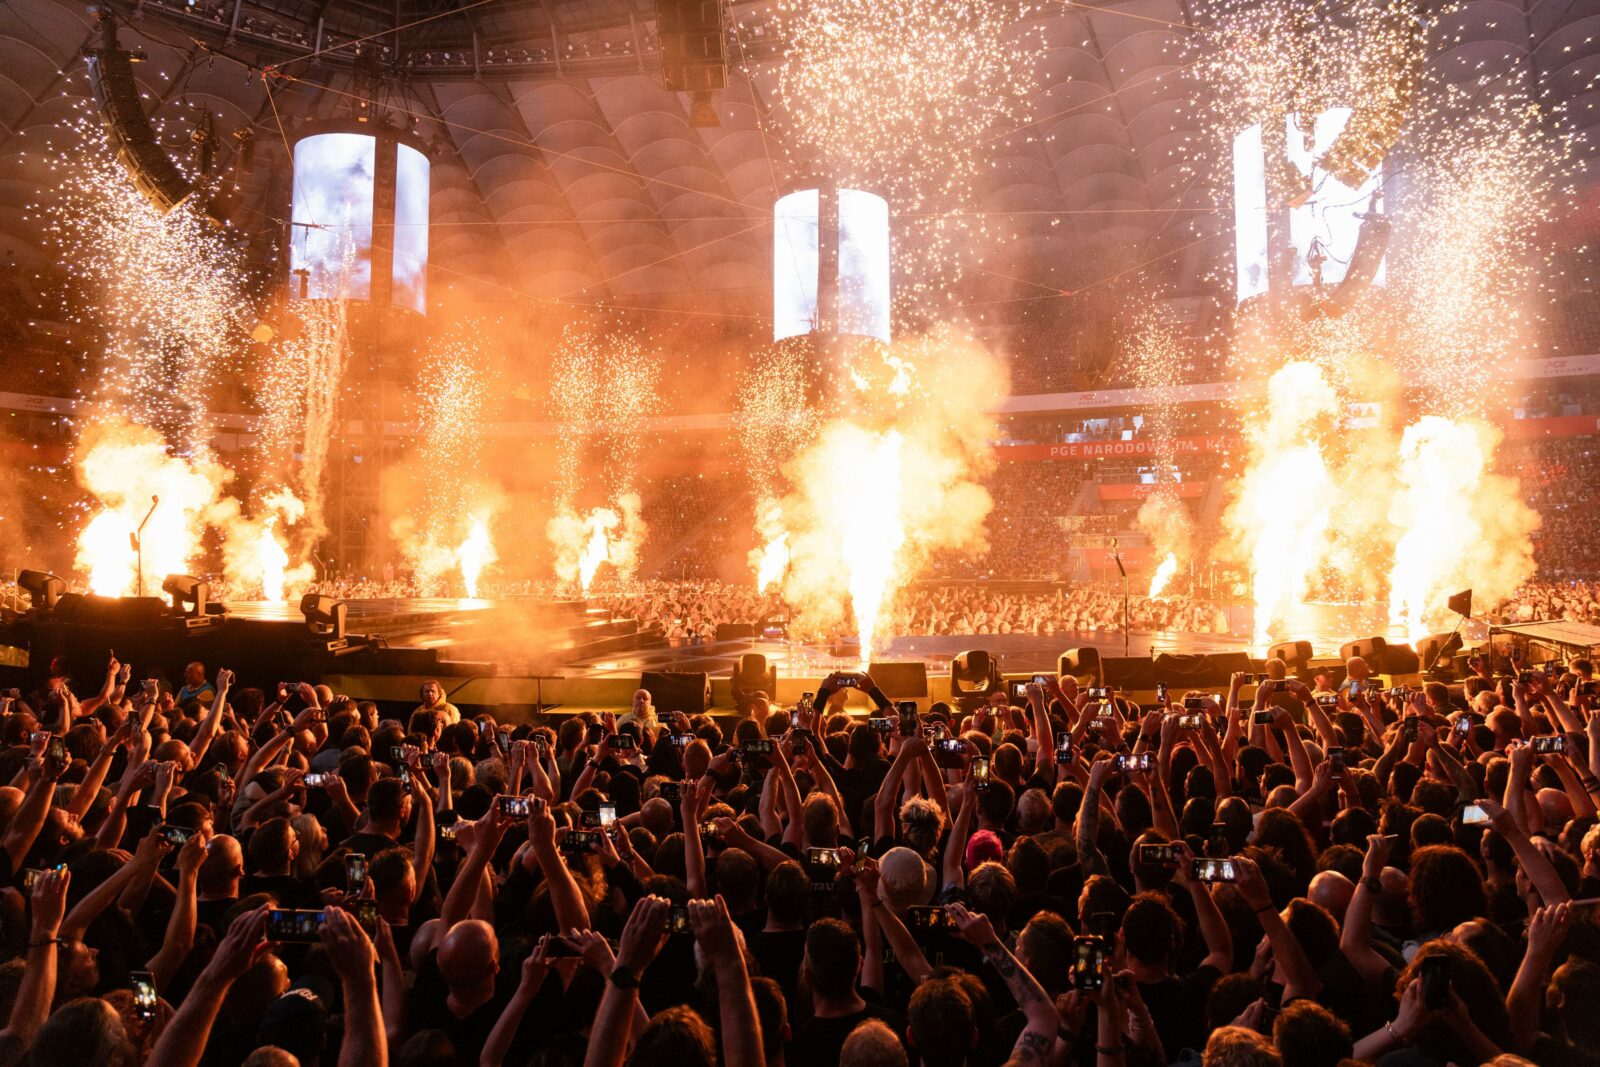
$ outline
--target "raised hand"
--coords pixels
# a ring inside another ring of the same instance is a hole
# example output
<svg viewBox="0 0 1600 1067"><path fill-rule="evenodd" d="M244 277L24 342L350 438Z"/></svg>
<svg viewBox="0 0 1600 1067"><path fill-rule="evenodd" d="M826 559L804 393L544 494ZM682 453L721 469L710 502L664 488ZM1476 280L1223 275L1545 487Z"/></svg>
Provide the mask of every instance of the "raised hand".
<svg viewBox="0 0 1600 1067"><path fill-rule="evenodd" d="M665 927L671 905L667 899L652 895L641 898L636 904L622 932L616 956L616 966L626 968L636 976L641 974L657 956L665 940Z"/></svg>
<svg viewBox="0 0 1600 1067"><path fill-rule="evenodd" d="M691 900L688 905L690 923L695 937L708 958L714 961L725 961L734 958L739 951L732 921L721 894L710 900Z"/></svg>
<svg viewBox="0 0 1600 1067"><path fill-rule="evenodd" d="M963 939L980 948L996 941L997 937L988 916L970 911L963 905L957 902L953 902L945 906L946 911L954 921Z"/></svg>
<svg viewBox="0 0 1600 1067"><path fill-rule="evenodd" d="M36 879L30 897L32 916L32 940L37 941L49 940L57 936L66 911L67 890L70 884L71 872L65 868L44 870Z"/></svg>
<svg viewBox="0 0 1600 1067"><path fill-rule="evenodd" d="M214 953L206 971L231 982L244 974L265 952L270 945L263 937L266 916L271 905L265 904L237 916Z"/></svg>
<svg viewBox="0 0 1600 1067"><path fill-rule="evenodd" d="M591 929L571 931L561 935L577 949L583 960L602 974L608 974L616 961L616 957L609 943L603 934Z"/></svg>
<svg viewBox="0 0 1600 1067"><path fill-rule="evenodd" d="M373 943L354 917L340 907L330 907L325 910L325 919L320 931L320 938L335 969L342 981L348 984L372 981L376 958L376 952Z"/></svg>

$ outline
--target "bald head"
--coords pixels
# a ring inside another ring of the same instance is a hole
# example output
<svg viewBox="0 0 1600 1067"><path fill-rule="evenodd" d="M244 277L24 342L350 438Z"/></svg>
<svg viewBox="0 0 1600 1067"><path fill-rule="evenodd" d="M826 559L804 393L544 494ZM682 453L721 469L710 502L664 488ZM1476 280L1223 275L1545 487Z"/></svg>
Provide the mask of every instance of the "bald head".
<svg viewBox="0 0 1600 1067"><path fill-rule="evenodd" d="M1574 816L1574 810L1570 799L1564 790L1547 787L1538 790L1536 796L1546 827L1563 827Z"/></svg>
<svg viewBox="0 0 1600 1067"><path fill-rule="evenodd" d="M0 827L8 826L13 816L20 806L24 795L20 789L12 786L2 786L0 790Z"/></svg>
<svg viewBox="0 0 1600 1067"><path fill-rule="evenodd" d="M242 850L237 840L229 835L218 835L210 840L198 873L197 888L200 895L210 897L237 896L237 884L244 872Z"/></svg>
<svg viewBox="0 0 1600 1067"><path fill-rule="evenodd" d="M673 832L675 824L671 802L659 797L649 799L641 806L640 819L643 824L658 840Z"/></svg>
<svg viewBox="0 0 1600 1067"><path fill-rule="evenodd" d="M1307 895L1311 901L1326 910L1342 923L1347 909L1355 889L1354 883L1345 875L1337 871L1329 870L1320 872L1311 879Z"/></svg>
<svg viewBox="0 0 1600 1067"><path fill-rule="evenodd" d="M481 920L465 920L455 924L443 938L438 951L438 964L442 975L453 991L474 989L487 985L492 987L498 968L498 942L493 927Z"/></svg>
<svg viewBox="0 0 1600 1067"><path fill-rule="evenodd" d="M243 1062L241 1067L302 1067L296 1055L276 1046L262 1046L255 1049Z"/></svg>

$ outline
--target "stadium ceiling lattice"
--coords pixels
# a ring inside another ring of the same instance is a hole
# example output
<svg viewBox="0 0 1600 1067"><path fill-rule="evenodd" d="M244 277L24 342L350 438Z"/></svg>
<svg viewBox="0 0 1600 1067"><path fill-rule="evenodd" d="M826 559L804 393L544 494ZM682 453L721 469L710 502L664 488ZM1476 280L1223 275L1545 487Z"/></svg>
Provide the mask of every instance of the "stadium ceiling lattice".
<svg viewBox="0 0 1600 1067"><path fill-rule="evenodd" d="M462 287L487 300L525 293L581 301L723 291L750 294L766 285L774 188L788 181L771 139L781 130L775 65L783 47L770 3L735 3L731 45L737 65L719 102L720 128L690 128L686 100L662 89L657 66L653 0L453 0L448 10L435 0L146 0L124 9L124 43L149 55L139 71L151 110L179 152L198 114L211 114L223 155L246 194L239 221L265 258L287 202L280 128L348 112L353 98L371 93L415 117L416 132L434 147L433 258L438 288ZM1222 190L1184 168L1186 148L1194 137L1191 84L1180 58L1196 17L1190 0L1079 3L1046 0L1030 16L1046 40L1030 127L995 139L995 161L972 210L1040 219L986 264L997 298L1080 284L1101 263L1162 261L1173 273L1194 278L1225 248L1231 232ZM49 181L42 154L52 129L69 120L88 94L80 53L94 29L80 0L8 0L0 16L0 257L25 295L48 259L32 204ZM1503 70L1534 80L1584 125L1593 121L1600 61L1600 10L1590 3L1465 0L1442 14L1453 30L1427 61L1462 81ZM211 50L293 74L268 97L264 78ZM249 166L232 158L239 129L253 130Z"/></svg>

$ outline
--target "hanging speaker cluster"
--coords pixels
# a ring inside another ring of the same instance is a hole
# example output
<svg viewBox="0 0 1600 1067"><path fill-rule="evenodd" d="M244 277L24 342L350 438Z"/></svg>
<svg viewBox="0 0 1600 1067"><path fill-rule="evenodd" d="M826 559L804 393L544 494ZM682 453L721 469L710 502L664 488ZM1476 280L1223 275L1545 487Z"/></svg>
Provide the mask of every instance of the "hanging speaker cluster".
<svg viewBox="0 0 1600 1067"><path fill-rule="evenodd" d="M133 61L144 57L118 48L115 20L108 8L92 9L99 19L102 34L100 46L86 50L90 80L108 139L120 162L137 188L163 214L169 213L193 194L194 188L158 143L142 104L132 65Z"/></svg>
<svg viewBox="0 0 1600 1067"><path fill-rule="evenodd" d="M714 103L715 94L726 87L725 27L721 0L656 0L657 22L664 84L667 91L689 93L691 98L690 122L695 127L714 127L720 125Z"/></svg>

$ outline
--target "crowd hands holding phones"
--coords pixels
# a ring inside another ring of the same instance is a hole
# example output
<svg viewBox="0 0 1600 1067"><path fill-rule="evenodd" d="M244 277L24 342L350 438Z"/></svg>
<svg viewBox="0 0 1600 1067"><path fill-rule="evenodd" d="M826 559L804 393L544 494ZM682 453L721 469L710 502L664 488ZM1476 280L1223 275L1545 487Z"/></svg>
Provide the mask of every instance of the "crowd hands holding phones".
<svg viewBox="0 0 1600 1067"><path fill-rule="evenodd" d="M864 674L836 673L793 708L764 700L728 731L708 716L658 712L642 689L625 715L578 713L537 727L463 715L431 681L404 722L304 681L250 689L192 663L176 693L140 679L112 656L99 691L80 697L65 677L0 701L0 1065L453 1065L979 1067L989 1064L1422 1065L1591 1064L1600 1048L1600 939L1592 906L1600 897L1600 688L1589 663L1496 676L1479 660L1464 687L1382 688L1359 659L1341 684L1238 674L1224 693L1161 691L1153 707L1051 674L967 708L894 703ZM867 694L871 715L844 711L851 689Z"/></svg>

